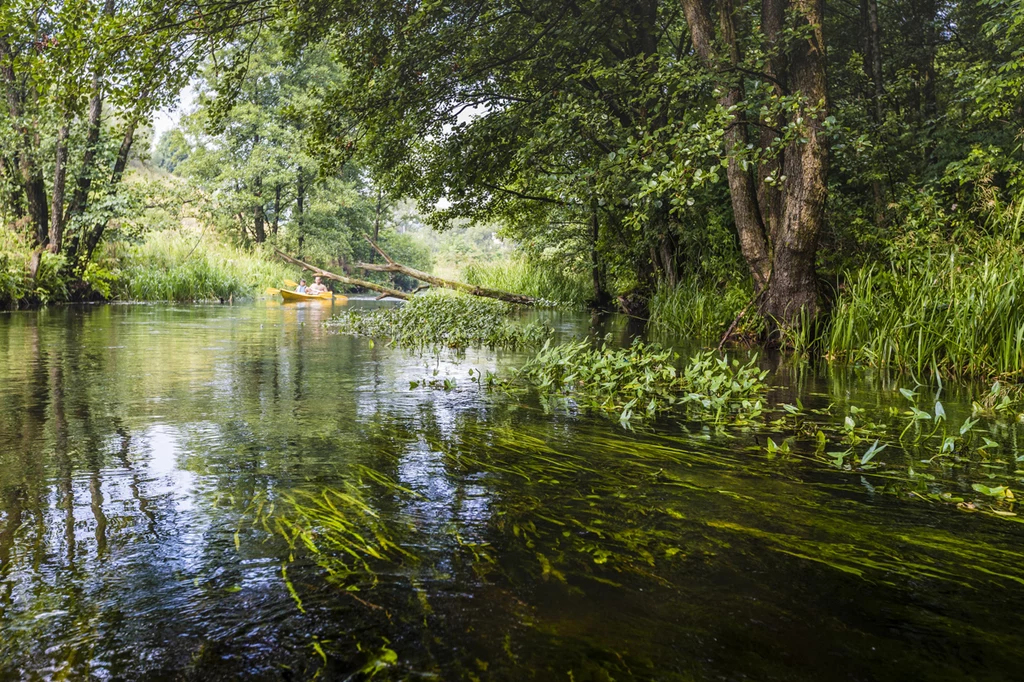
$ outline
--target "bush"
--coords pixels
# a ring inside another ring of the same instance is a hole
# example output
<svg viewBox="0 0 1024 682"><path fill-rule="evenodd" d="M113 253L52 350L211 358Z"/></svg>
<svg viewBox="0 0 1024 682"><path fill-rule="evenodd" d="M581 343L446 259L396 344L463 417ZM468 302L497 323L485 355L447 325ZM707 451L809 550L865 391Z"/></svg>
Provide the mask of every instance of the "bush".
<svg viewBox="0 0 1024 682"><path fill-rule="evenodd" d="M64 257L44 251L40 253L40 262L34 280L29 275L30 264L33 254L33 250L14 233L0 228L0 308L14 308L24 305L35 305L66 300L68 293Z"/></svg>

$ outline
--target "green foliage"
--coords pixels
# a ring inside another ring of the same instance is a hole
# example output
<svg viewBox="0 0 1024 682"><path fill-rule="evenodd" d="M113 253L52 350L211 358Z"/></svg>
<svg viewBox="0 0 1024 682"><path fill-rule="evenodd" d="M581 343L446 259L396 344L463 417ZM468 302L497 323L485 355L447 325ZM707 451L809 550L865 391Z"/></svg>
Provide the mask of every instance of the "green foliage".
<svg viewBox="0 0 1024 682"><path fill-rule="evenodd" d="M495 300L446 291L432 290L397 306L365 311L344 311L328 324L344 333L388 340L394 346L409 348L422 348L429 347L462 349L472 346L485 346L491 348L518 348L538 344L553 331L540 323L520 324L511 318L514 309L510 304Z"/></svg>
<svg viewBox="0 0 1024 682"><path fill-rule="evenodd" d="M727 420L744 421L758 417L762 410L761 400L767 388L764 380L768 373L756 367L754 358L745 364L708 352L695 354L680 372L675 365L678 354L655 343L646 344L638 340L627 348L594 347L587 339L553 346L547 343L535 358L521 368L510 382L525 382L545 394L569 396L579 406L616 415L627 426L633 418L647 418L676 411L698 418L719 422Z"/></svg>
<svg viewBox="0 0 1024 682"><path fill-rule="evenodd" d="M471 264L463 270L462 275L466 283L530 296L546 301L579 306L592 299L594 292L586 274L566 270L550 260L520 256L483 263Z"/></svg>
<svg viewBox="0 0 1024 682"><path fill-rule="evenodd" d="M823 347L828 357L910 370L919 376L932 372L945 375L1004 376L1022 377L1024 368L1024 258L1016 243L998 244L983 254L960 250L900 256L887 270L870 264L850 274L823 338Z"/></svg>
<svg viewBox="0 0 1024 682"><path fill-rule="evenodd" d="M152 163L172 174L180 164L187 160L191 152L190 146L183 132L179 128L174 128L161 135L152 156Z"/></svg>
<svg viewBox="0 0 1024 682"><path fill-rule="evenodd" d="M748 284L742 280L716 286L699 277L691 276L684 279L673 288L664 283L657 289L650 303L650 323L654 329L676 335L691 337L703 341L717 341L725 332L731 323L750 301L753 294ZM750 312L749 319L735 332L740 335L758 331L758 321L756 313Z"/></svg>
<svg viewBox="0 0 1024 682"><path fill-rule="evenodd" d="M216 243L208 236L178 232L152 233L144 243L124 247L119 257L119 268L116 281L112 283L112 292L117 299L139 301L187 301L226 300L254 295L271 285L278 285L286 278L293 278L295 273L276 261L265 257L257 251L249 251Z"/></svg>
<svg viewBox="0 0 1024 682"><path fill-rule="evenodd" d="M15 308L25 305L37 305L66 300L68 292L68 278L64 271L65 261L64 256L43 251L40 255L39 265L34 279L30 277L30 268L33 252L24 242L11 232L0 230L0 309Z"/></svg>

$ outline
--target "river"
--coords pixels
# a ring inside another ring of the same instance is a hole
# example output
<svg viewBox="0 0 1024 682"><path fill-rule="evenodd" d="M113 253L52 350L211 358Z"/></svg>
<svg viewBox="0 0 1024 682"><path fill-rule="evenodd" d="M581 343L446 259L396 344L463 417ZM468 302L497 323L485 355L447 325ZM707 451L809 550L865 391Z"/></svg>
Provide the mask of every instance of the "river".
<svg viewBox="0 0 1024 682"><path fill-rule="evenodd" d="M999 449L931 470L920 452L891 446L876 458L886 466L867 471L829 467L811 457L813 438L792 440L793 454L767 452L768 427L716 430L666 420L629 432L612 419L478 386L480 373L514 368L528 354L472 350L461 356L411 353L323 328L331 307L260 302L238 305L107 305L0 314L0 678L227 679L647 680L1007 680L1019 675L1024 659L1024 526L1009 514L982 513L939 500L939 494L963 494L978 479L996 485L1019 483L1018 423L998 415L981 422ZM908 380L864 370L826 372L784 360L773 368L771 403L788 402L842 424L846 413L866 424L891 418L907 404L898 391ZM970 415L969 387L945 387L940 395L950 424L959 425ZM562 336L588 331L589 316L549 314ZM613 318L598 331L622 339L627 325Z"/></svg>

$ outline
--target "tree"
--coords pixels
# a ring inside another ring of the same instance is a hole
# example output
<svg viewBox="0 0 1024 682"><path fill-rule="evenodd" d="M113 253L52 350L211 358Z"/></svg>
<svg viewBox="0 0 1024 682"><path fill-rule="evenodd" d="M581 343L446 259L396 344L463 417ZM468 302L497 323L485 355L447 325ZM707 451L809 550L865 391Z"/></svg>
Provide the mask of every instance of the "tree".
<svg viewBox="0 0 1024 682"><path fill-rule="evenodd" d="M54 3L20 0L0 8L0 86L4 91L6 109L0 111L4 155L0 168L5 190L1 198L4 213L24 220L34 245L65 256L73 270L81 273L99 241L110 216L108 207L127 166L137 131L151 111L177 93L195 56L195 43L177 39L163 31L132 33L149 9L149 3L77 0Z"/></svg>

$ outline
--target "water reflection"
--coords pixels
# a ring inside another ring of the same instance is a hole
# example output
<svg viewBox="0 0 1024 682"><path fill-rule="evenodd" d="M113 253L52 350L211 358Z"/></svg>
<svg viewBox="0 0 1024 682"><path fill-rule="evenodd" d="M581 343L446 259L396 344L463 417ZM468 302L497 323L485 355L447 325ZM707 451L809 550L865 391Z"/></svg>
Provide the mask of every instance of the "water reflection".
<svg viewBox="0 0 1024 682"><path fill-rule="evenodd" d="M885 481L808 466L799 459L766 461L755 433L709 434L664 423L657 433L626 433L610 422L545 411L515 397L479 397L472 376L518 363L517 354L480 352L434 358L332 334L319 325L331 307L264 304L231 307L109 306L0 317L0 669L5 677L238 677L347 677L473 679L725 679L933 679L1001 677L1022 661L1021 526L871 492ZM851 402L884 412L899 381L857 370L824 376L799 363L776 368L777 399L815 406ZM456 382L454 392L409 387L435 372ZM545 312L563 335L590 323L584 318ZM952 386L942 392L951 420L970 410ZM625 321L600 319L595 334L627 337ZM1018 436L1013 424L995 424L1009 443Z"/></svg>

